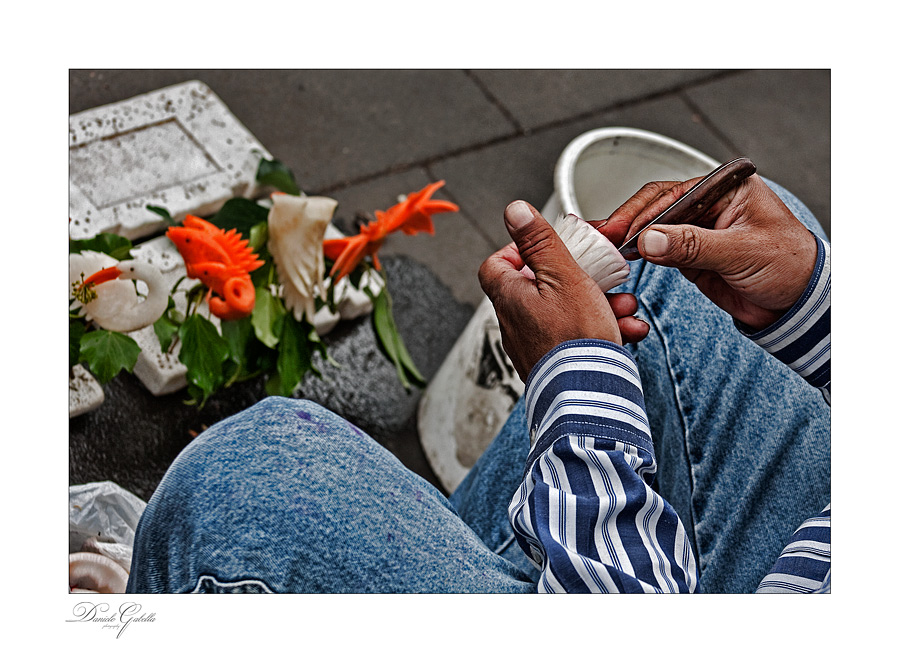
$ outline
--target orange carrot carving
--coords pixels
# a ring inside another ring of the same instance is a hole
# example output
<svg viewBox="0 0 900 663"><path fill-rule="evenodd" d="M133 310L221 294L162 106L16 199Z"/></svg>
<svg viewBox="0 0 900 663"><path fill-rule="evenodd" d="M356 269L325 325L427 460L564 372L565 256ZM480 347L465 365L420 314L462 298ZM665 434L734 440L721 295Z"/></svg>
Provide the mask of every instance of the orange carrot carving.
<svg viewBox="0 0 900 663"><path fill-rule="evenodd" d="M184 260L188 278L197 278L210 289L208 302L211 313L224 320L234 320L250 315L255 305L255 291L249 273L264 264L248 247L248 242L235 230L224 231L213 224L193 215L187 215L183 227L172 227L165 234L176 245Z"/></svg>
<svg viewBox="0 0 900 663"><path fill-rule="evenodd" d="M344 238L324 240L323 247L325 257L335 262L330 273L336 283L354 270L367 255L371 256L375 269L382 269L377 254L387 235L399 230L410 236L422 232L434 235L434 227L431 216L437 213L458 211L458 206L452 202L441 200L432 200L430 196L446 182L442 180L430 184L421 190L411 194L403 201L389 208L386 212L376 211L376 220L361 227L359 235Z"/></svg>

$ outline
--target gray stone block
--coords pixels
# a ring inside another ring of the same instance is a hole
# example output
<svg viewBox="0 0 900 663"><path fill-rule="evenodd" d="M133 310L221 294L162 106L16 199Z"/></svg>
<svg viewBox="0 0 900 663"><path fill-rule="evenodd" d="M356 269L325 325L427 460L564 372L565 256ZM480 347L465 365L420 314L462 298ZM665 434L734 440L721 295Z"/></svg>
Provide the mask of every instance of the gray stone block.
<svg viewBox="0 0 900 663"><path fill-rule="evenodd" d="M89 238L101 232L113 232L132 239L149 236L164 227L161 217L146 209L147 204L165 208L178 220L188 213L203 216L216 210L228 199L237 195L252 196L256 189L255 174L261 157L272 158L268 152L206 85L198 81L192 81L72 115L69 119L69 234L72 239Z"/></svg>

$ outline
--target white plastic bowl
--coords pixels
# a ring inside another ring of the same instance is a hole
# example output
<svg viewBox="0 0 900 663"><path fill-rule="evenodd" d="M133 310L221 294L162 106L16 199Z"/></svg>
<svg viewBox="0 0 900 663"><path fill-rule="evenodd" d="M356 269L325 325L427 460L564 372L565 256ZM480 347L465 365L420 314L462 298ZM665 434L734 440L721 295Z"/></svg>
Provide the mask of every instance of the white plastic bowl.
<svg viewBox="0 0 900 663"><path fill-rule="evenodd" d="M704 175L721 164L706 154L668 137L640 129L621 127L605 127L586 132L569 143L559 157L554 173L554 188L562 213L572 213L584 219L604 219L648 182L663 180L684 180Z"/></svg>

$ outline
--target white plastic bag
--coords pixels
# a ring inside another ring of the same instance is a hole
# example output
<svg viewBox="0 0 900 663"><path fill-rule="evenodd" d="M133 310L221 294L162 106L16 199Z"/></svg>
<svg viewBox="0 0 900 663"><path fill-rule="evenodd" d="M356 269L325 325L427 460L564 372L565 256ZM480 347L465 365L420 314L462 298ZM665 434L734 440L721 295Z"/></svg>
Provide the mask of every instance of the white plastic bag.
<svg viewBox="0 0 900 663"><path fill-rule="evenodd" d="M128 572L130 568L135 531L146 504L143 500L110 481L69 486L69 553L95 552L114 560Z"/></svg>

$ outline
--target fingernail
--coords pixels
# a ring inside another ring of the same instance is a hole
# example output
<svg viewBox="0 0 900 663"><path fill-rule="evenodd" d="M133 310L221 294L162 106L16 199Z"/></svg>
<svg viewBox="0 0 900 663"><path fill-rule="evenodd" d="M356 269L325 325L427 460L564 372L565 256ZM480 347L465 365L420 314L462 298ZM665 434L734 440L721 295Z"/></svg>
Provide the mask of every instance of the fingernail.
<svg viewBox="0 0 900 663"><path fill-rule="evenodd" d="M650 256L662 256L666 254L668 249L668 239L667 235L657 230L648 230L644 235L642 242L643 250L644 254Z"/></svg>
<svg viewBox="0 0 900 663"><path fill-rule="evenodd" d="M520 228L532 220L534 215L529 205L523 201L519 200L512 203L506 208L506 218L509 224L514 228Z"/></svg>

